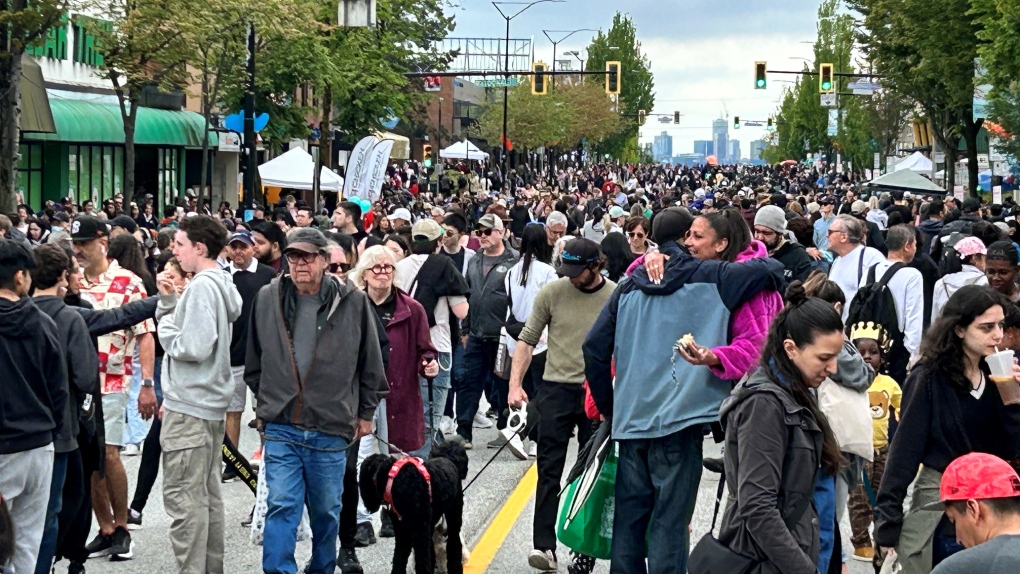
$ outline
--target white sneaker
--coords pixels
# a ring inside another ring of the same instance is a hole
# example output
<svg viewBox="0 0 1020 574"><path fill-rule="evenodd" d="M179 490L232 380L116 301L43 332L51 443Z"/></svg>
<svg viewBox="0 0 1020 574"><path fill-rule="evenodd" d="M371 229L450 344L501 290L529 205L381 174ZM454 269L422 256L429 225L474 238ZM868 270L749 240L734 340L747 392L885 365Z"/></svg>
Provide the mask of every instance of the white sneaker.
<svg viewBox="0 0 1020 574"><path fill-rule="evenodd" d="M528 458L537 458L537 441L531 441L530 446L528 450Z"/></svg>
<svg viewBox="0 0 1020 574"><path fill-rule="evenodd" d="M489 418L485 416L484 411L479 410L474 417L473 422L473 427L477 429L487 429L493 427L493 422Z"/></svg>
<svg viewBox="0 0 1020 574"><path fill-rule="evenodd" d="M554 552L550 550L541 550L535 549L529 554L528 563L531 567L543 572L555 572L558 568L558 564Z"/></svg>
<svg viewBox="0 0 1020 574"><path fill-rule="evenodd" d="M122 454L124 456L138 456L141 450L137 444L128 444L123 447Z"/></svg>
<svg viewBox="0 0 1020 574"><path fill-rule="evenodd" d="M441 432L445 435L451 435L456 433L457 426L455 421L451 417L443 416L440 422L439 428Z"/></svg>

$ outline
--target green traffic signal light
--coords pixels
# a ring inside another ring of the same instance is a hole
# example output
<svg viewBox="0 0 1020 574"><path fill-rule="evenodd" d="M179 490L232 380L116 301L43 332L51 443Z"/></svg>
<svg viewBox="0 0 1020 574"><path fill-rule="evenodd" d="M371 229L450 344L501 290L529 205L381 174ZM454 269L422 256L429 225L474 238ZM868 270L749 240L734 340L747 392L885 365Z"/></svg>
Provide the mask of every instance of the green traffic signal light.
<svg viewBox="0 0 1020 574"><path fill-rule="evenodd" d="M826 82L822 82L822 89L825 90L829 90L833 87L832 86L831 82L825 81Z"/></svg>
<svg viewBox="0 0 1020 574"><path fill-rule="evenodd" d="M756 86L759 88L764 88L766 84L765 80L763 79L758 79L756 82Z"/></svg>

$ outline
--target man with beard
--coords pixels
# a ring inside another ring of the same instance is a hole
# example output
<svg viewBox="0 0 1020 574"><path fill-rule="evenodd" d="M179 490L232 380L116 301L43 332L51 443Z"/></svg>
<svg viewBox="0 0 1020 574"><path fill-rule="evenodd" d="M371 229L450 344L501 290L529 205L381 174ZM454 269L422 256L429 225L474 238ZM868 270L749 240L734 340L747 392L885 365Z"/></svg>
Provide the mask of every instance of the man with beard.
<svg viewBox="0 0 1020 574"><path fill-rule="evenodd" d="M270 222L263 222L252 227L251 234L254 243L255 257L259 262L272 268L277 275L286 274L289 270L289 266L283 255L283 251L286 247L287 242L285 233L276 225Z"/></svg>
<svg viewBox="0 0 1020 574"><path fill-rule="evenodd" d="M787 223L783 209L771 205L767 205L758 210L754 218L753 230L755 239L762 242L766 247L770 256L780 262L784 267L784 275L788 283L797 280L804 281L812 271L812 259L807 253L803 245L787 240L786 233Z"/></svg>

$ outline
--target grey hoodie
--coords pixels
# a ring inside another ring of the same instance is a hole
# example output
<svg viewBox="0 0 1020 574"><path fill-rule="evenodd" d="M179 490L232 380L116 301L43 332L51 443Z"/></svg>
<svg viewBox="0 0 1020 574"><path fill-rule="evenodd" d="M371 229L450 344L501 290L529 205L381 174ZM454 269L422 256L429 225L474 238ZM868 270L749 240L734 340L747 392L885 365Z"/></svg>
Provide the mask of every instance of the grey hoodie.
<svg viewBox="0 0 1020 574"><path fill-rule="evenodd" d="M176 294L162 295L155 315L158 322L157 332L165 353L162 370L163 405L169 410L207 420L222 420L235 389L230 368L231 323L241 315L242 301L229 273L219 269L201 271L191 281L178 302Z"/></svg>

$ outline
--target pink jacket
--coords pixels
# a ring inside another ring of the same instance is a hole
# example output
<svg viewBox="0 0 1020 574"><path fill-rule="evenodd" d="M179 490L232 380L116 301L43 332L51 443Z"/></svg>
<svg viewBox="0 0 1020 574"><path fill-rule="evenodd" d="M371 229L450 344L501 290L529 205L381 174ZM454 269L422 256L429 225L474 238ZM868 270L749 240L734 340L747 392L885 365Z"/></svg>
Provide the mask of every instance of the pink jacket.
<svg viewBox="0 0 1020 574"><path fill-rule="evenodd" d="M763 348L771 322L783 308L783 299L777 291L760 291L731 314L730 324L731 344L712 349L722 364L710 368L713 374L724 380L739 380L756 366ZM748 248L738 255L737 262L745 261L756 258L768 258L768 253L764 244L753 239Z"/></svg>

